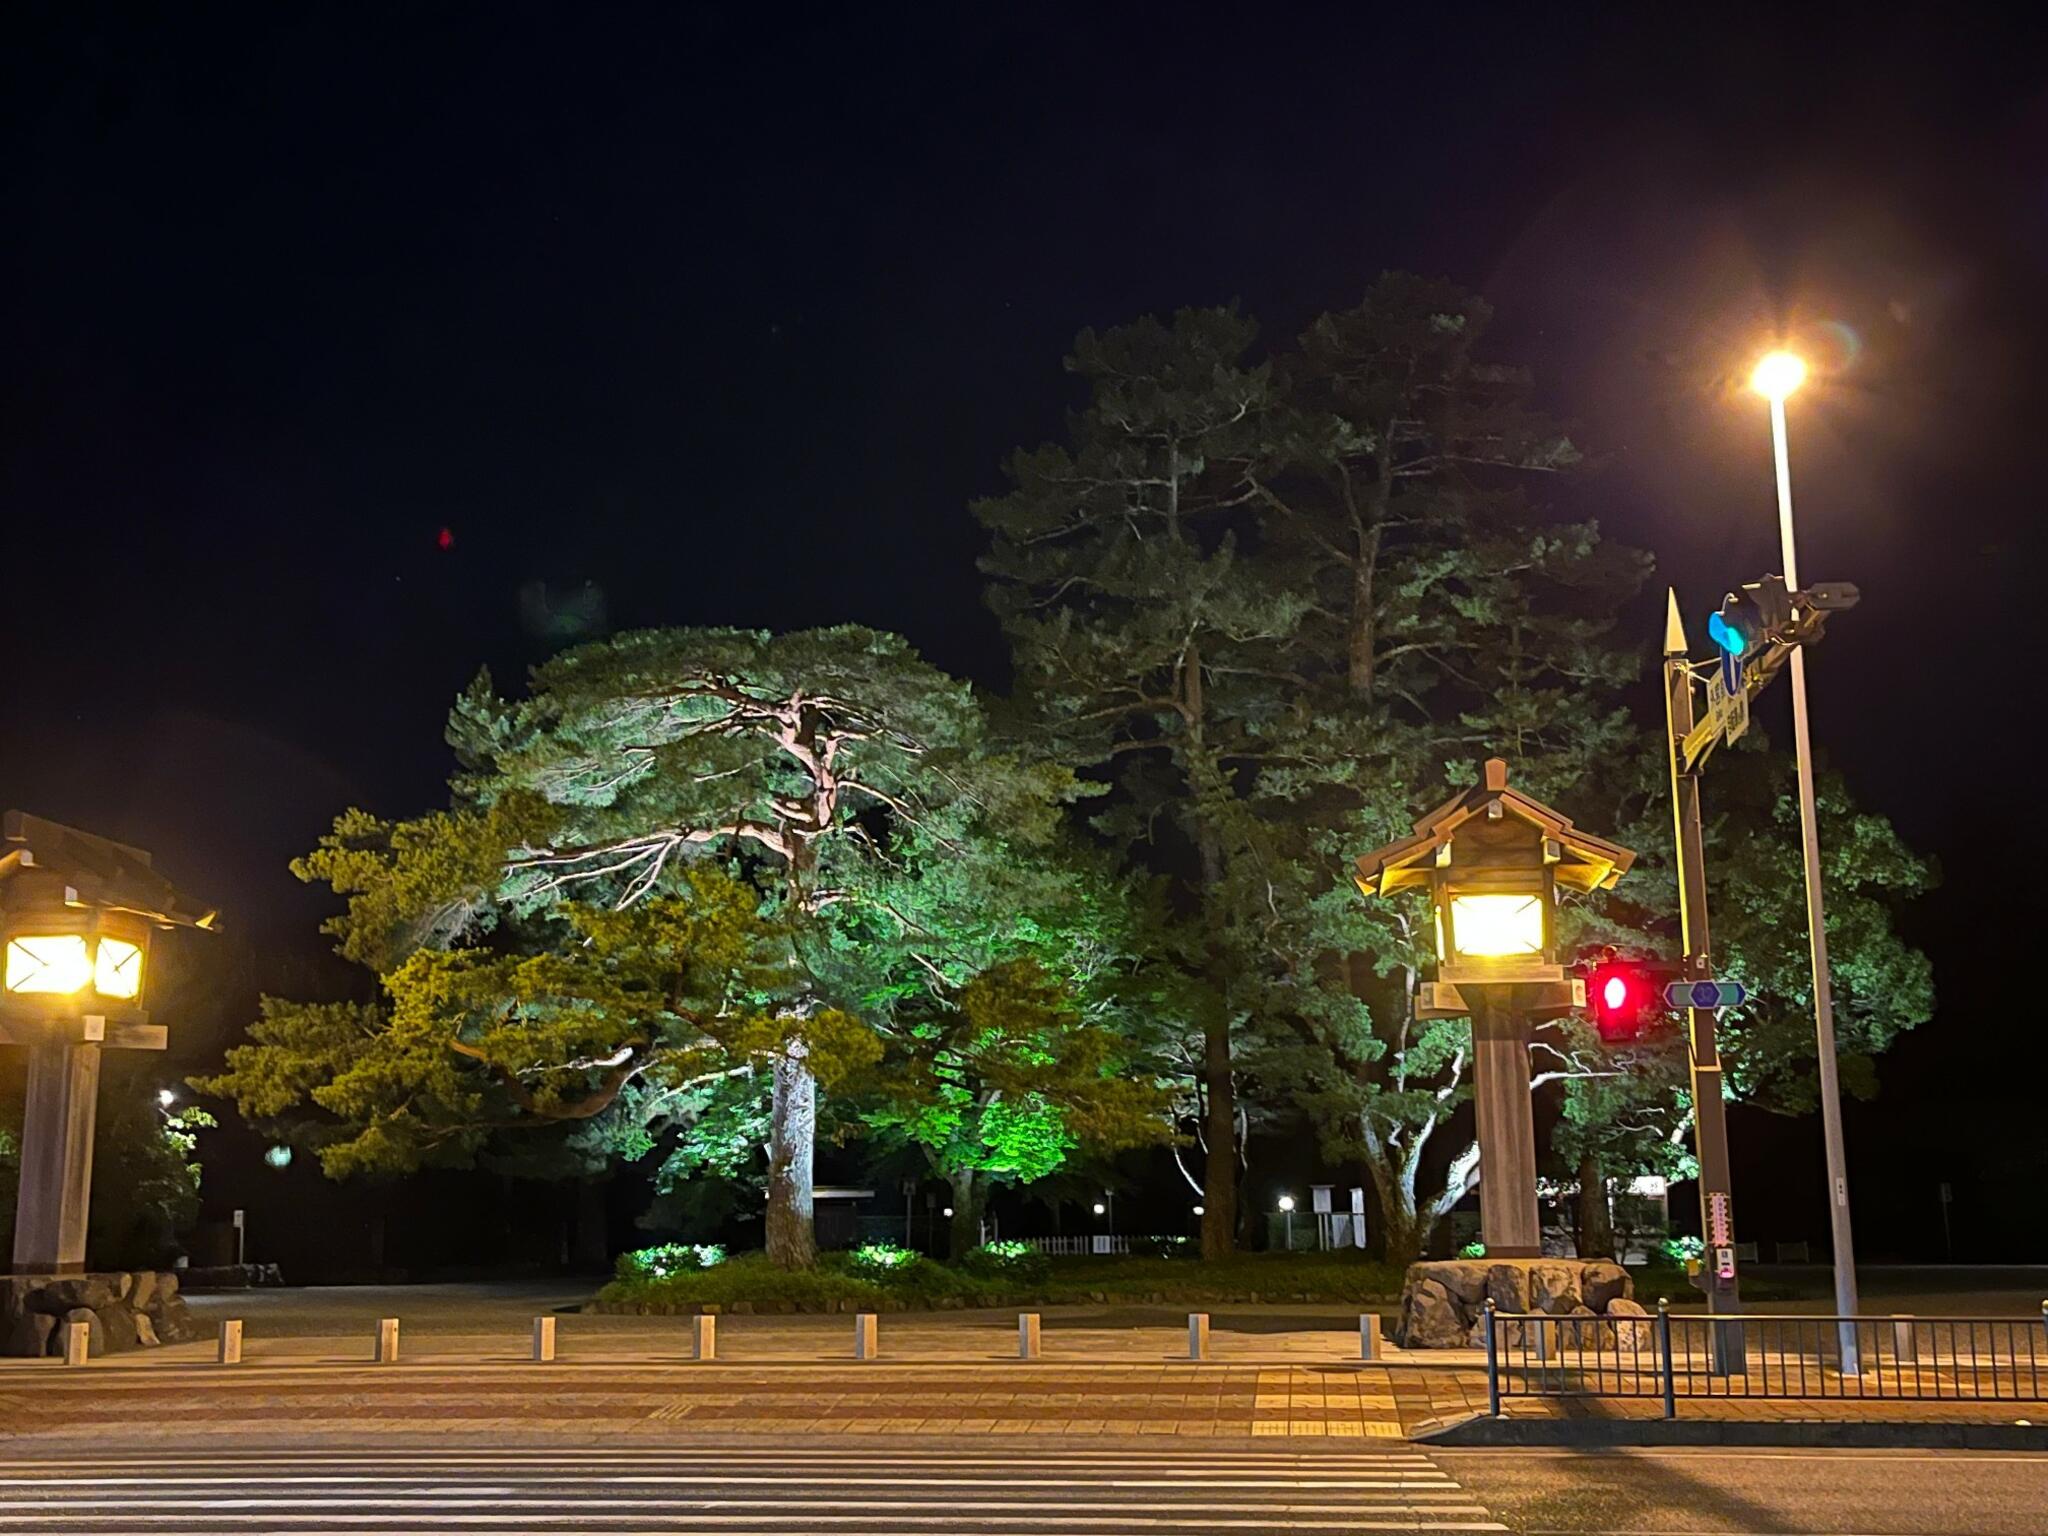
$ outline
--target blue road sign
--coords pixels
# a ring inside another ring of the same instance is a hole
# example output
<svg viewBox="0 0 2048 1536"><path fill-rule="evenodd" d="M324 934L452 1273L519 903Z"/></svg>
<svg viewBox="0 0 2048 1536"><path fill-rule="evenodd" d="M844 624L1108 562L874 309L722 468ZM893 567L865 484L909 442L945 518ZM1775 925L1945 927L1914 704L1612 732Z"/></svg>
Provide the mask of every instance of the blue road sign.
<svg viewBox="0 0 2048 1536"><path fill-rule="evenodd" d="M1667 1005L1673 1009L1689 1007L1703 1009L1712 1009L1738 1006L1746 1000L1747 989L1739 982L1720 980L1678 981L1667 984L1664 995Z"/></svg>

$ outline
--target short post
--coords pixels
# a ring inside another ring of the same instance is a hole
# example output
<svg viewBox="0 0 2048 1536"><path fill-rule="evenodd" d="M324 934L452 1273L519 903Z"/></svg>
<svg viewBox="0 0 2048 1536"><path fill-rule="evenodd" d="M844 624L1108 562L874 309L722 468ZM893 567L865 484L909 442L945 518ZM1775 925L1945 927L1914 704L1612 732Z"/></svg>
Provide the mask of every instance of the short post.
<svg viewBox="0 0 2048 1536"><path fill-rule="evenodd" d="M222 1320L219 1327L217 1363L224 1365L240 1364L242 1356L243 1321L238 1319Z"/></svg>
<svg viewBox="0 0 2048 1536"><path fill-rule="evenodd" d="M1484 1304L1483 1323L1489 1395L1489 1415L1496 1418L1501 1416L1501 1396L1497 1341L1496 1305L1490 1297Z"/></svg>
<svg viewBox="0 0 2048 1536"><path fill-rule="evenodd" d="M1366 1313L1359 1316L1359 1358L1363 1361L1373 1361L1382 1358L1381 1319L1377 1313Z"/></svg>
<svg viewBox="0 0 2048 1536"><path fill-rule="evenodd" d="M1018 1357L1022 1360L1035 1360L1040 1358L1041 1348L1041 1315L1036 1313L1021 1313L1018 1318Z"/></svg>
<svg viewBox="0 0 2048 1536"><path fill-rule="evenodd" d="M878 1316L874 1313L858 1313L855 1318L854 1333L854 1358L858 1360L872 1360L878 1357Z"/></svg>
<svg viewBox="0 0 2048 1536"><path fill-rule="evenodd" d="M556 1319L551 1316L536 1316L532 1324L532 1360L537 1363L552 1363L556 1357Z"/></svg>
<svg viewBox="0 0 2048 1536"><path fill-rule="evenodd" d="M81 1322L64 1324L64 1363L68 1366L82 1366L88 1362L91 1324Z"/></svg>
<svg viewBox="0 0 2048 1536"><path fill-rule="evenodd" d="M1668 1298L1660 1297L1658 1307L1658 1333L1663 1389L1663 1411L1665 1420L1676 1419L1676 1400L1672 1341Z"/></svg>
<svg viewBox="0 0 2048 1536"><path fill-rule="evenodd" d="M385 1318L378 1321L374 1359L374 1363L394 1363L398 1360L399 1338L399 1320L395 1318Z"/></svg>
<svg viewBox="0 0 2048 1536"><path fill-rule="evenodd" d="M1203 1361L1209 1358L1210 1326L1210 1316L1206 1313L1193 1313L1188 1315L1188 1358L1192 1361Z"/></svg>
<svg viewBox="0 0 2048 1536"><path fill-rule="evenodd" d="M692 1319L692 1330L693 1358L699 1361L711 1361L717 1358L717 1316L712 1314L697 1314Z"/></svg>
<svg viewBox="0 0 2048 1536"><path fill-rule="evenodd" d="M1892 1321L1893 1349L1896 1364L1901 1365L1917 1364L1917 1343L1915 1323L1912 1314L1895 1314Z"/></svg>

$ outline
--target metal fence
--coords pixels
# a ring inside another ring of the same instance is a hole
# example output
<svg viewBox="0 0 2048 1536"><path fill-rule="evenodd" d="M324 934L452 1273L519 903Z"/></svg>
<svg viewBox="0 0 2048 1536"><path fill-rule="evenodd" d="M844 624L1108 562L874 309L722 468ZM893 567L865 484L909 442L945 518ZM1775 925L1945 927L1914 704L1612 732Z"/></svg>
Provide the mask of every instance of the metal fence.
<svg viewBox="0 0 2048 1536"><path fill-rule="evenodd" d="M1498 1313L1489 1302L1485 1326L1490 1408L1498 1416L1504 1399L1582 1397L1661 1399L1665 1418L1675 1417L1681 1398L2032 1401L2048 1399L2048 1303L2032 1318L1862 1317L1751 1314L1723 1316L1672 1313L1664 1302L1654 1314L1627 1317ZM1845 1349L1853 1366L1843 1369Z"/></svg>

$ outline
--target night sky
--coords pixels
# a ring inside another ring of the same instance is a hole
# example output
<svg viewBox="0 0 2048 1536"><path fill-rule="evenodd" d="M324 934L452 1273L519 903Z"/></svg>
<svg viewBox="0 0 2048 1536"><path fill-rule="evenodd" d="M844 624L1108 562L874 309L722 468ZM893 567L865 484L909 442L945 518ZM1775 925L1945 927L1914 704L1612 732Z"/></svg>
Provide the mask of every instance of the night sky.
<svg viewBox="0 0 2048 1536"><path fill-rule="evenodd" d="M1942 1014L1884 1063L1885 1097L1851 1116L1860 1234L1871 1248L1924 1249L1936 1177L1953 1177L1986 1238L2048 1173L2039 1127L2038 903L2019 896L2048 851L2028 750L2042 587L2037 457L2048 420L2048 37L1946 9L1714 8L1696 22L1560 7L876 7L508 6L114 8L20 3L0 31L0 651L0 801L140 843L265 952L316 952L321 901L284 871L344 804L407 815L441 799L447 702L483 663L505 683L579 630L720 622L787 628L854 620L903 631L937 664L1004 687L1001 639L980 604L970 497L996 489L1007 450L1057 434L1073 393L1058 361L1079 327L1236 298L1281 341L1394 266L1454 278L1495 302L1497 356L1523 361L1599 465L1566 505L1654 552L1696 627L1724 588L1777 566L1766 413L1732 386L1776 332L1817 347L1831 377L1793 407L1803 575L1859 582L1866 596L1813 657L1815 732L1825 754L1946 873L1910 930L1935 956ZM1811 1126L1756 1132L1797 1170L1820 1162ZM1662 586L1629 621L1656 634Z"/></svg>

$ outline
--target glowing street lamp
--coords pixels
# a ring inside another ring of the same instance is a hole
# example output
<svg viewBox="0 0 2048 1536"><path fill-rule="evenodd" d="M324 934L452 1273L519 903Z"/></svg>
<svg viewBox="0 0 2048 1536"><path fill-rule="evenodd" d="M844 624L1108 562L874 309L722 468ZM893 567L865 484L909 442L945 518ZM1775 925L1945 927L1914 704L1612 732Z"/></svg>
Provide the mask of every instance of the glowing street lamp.
<svg viewBox="0 0 2048 1536"><path fill-rule="evenodd" d="M1283 1214L1285 1225L1285 1247L1288 1252L1292 1253L1292 1216L1296 1203L1292 1194L1282 1194L1277 1201L1278 1208Z"/></svg>
<svg viewBox="0 0 2048 1536"><path fill-rule="evenodd" d="M104 1048L164 1049L167 1031L149 1023L144 1005L151 934L157 927L210 927L215 914L188 903L153 867L147 852L11 810L0 821L0 1043L27 1046L30 1052L13 1262L17 1273L68 1273L83 1269L100 1051Z"/></svg>
<svg viewBox="0 0 2048 1536"><path fill-rule="evenodd" d="M1824 906L1803 646L1794 645L1790 657L1796 762L1797 766L1825 1159L1831 1192L1830 1209L1836 1309L1838 1317L1855 1317L1860 1306L1855 1272ZM1755 366L1750 386L1770 402L1784 587L1799 591L1789 460L1786 400L1806 378L1806 364L1789 351L1771 351ZM1853 1325L1844 1322L1838 1327L1841 1368L1846 1374L1859 1368L1858 1338Z"/></svg>
<svg viewBox="0 0 2048 1536"><path fill-rule="evenodd" d="M1797 354L1781 350L1769 353L1759 361L1753 370L1749 382L1752 390L1779 405L1803 384L1807 375L1807 365Z"/></svg>

